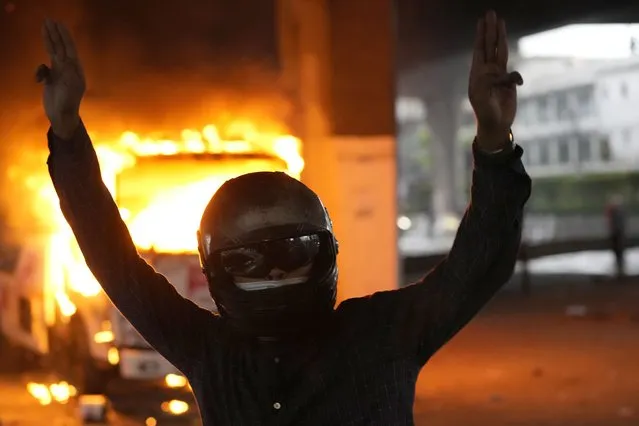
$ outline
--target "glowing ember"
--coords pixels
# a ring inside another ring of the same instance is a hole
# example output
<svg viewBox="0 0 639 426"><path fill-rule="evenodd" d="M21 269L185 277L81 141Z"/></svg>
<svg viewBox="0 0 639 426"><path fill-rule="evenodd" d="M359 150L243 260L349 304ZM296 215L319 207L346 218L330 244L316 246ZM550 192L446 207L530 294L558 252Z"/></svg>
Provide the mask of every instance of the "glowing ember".
<svg viewBox="0 0 639 426"><path fill-rule="evenodd" d="M179 388L186 387L188 384L186 377L176 374L167 374L165 377L165 383L167 387L172 388Z"/></svg>
<svg viewBox="0 0 639 426"><path fill-rule="evenodd" d="M180 415L188 412L189 408L189 404L183 401L179 400L171 400L161 404L162 411L175 415Z"/></svg>
<svg viewBox="0 0 639 426"><path fill-rule="evenodd" d="M68 383L63 381L64 382L52 383L48 385L34 382L29 382L27 385L27 391L42 405L49 405L54 401L65 405L71 398L77 395L77 390Z"/></svg>

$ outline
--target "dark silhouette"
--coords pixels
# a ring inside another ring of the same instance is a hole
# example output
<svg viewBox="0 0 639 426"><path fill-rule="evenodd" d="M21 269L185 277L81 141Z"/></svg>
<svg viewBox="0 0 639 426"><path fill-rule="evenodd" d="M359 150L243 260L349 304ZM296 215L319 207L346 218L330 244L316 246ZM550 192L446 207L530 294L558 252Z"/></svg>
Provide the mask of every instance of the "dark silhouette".
<svg viewBox="0 0 639 426"><path fill-rule="evenodd" d="M52 65L39 67L38 78L45 83L43 105L52 126L48 134L50 174L63 212L72 229L91 271L120 311L158 352L182 371L190 381L205 425L412 425L415 387L419 372L436 351L468 323L512 275L521 238L523 208L530 195L531 183L520 159L524 151L513 142L510 130L516 114L516 86L523 83L520 74L507 71L508 51L505 24L491 12L479 21L469 81L469 99L478 118L477 136L473 145L474 166L471 199L448 257L418 282L400 289L344 301L335 308L338 246L328 214L317 195L302 183L280 173L252 173L227 181L212 198L202 217L198 239L202 267L220 314L209 312L180 296L172 285L140 257L115 202L102 180L96 153L80 116L80 104L85 91L84 73L72 39L64 26L47 20L42 34Z"/></svg>
<svg viewBox="0 0 639 426"><path fill-rule="evenodd" d="M621 196L615 195L610 200L606 209L606 215L608 230L608 236L610 243L610 247L614 255L616 268L615 272L617 281L625 279L625 249L626 227L626 217Z"/></svg>

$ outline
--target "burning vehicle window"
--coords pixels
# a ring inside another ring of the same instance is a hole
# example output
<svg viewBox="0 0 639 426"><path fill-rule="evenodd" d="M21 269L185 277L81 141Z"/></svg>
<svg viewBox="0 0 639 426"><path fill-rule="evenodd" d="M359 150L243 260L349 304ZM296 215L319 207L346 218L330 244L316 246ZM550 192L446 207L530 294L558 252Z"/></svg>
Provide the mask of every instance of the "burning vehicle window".
<svg viewBox="0 0 639 426"><path fill-rule="evenodd" d="M276 157L261 155L230 155L197 154L193 155L160 156L139 158L135 166L122 171L118 176L116 182L116 199L124 219L128 225L134 241L139 249L161 252L195 252L197 248L195 237L200 218L210 198L221 185L227 180L245 173L262 170L275 171L286 171L286 163Z"/></svg>

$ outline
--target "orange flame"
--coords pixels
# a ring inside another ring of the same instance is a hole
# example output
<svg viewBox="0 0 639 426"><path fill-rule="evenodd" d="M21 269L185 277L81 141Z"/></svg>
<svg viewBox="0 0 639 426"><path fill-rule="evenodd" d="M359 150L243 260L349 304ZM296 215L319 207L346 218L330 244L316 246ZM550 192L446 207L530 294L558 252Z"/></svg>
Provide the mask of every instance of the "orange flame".
<svg viewBox="0 0 639 426"><path fill-rule="evenodd" d="M140 249L164 252L196 252L196 241L195 236L200 217L211 196L227 180L245 173L264 170L285 172L298 179L304 166L301 154L301 145L298 139L290 135L260 134L252 123L235 122L225 130L227 134L239 135L233 139L223 139L215 126L207 125L201 131L183 130L181 141L144 139L131 132L125 132L116 145L116 151L99 145L99 156L104 174L115 173L110 178L104 175L105 181L112 181L110 189L118 201L125 221L129 227L133 240ZM180 154L200 154L199 157L176 158ZM136 170L136 164L147 162L139 167L145 171ZM256 157L246 157L247 154L261 154ZM147 203L138 203L139 199L146 199Z"/></svg>
<svg viewBox="0 0 639 426"><path fill-rule="evenodd" d="M114 144L93 137L104 183L114 197L136 245L141 251L152 250L165 253L180 252L197 252L196 232L201 214L212 195L226 180L253 171L283 171L298 179L304 166L300 140L290 135L259 132L254 124L244 121L232 122L222 133L215 125L207 125L200 131L189 129L182 131L180 140L170 140L146 138L130 131L124 132ZM48 274L48 292L53 295L61 311L68 316L75 314L75 308L65 291L65 287L86 298L96 295L101 291L99 286L86 267L68 226L59 210L57 196L49 184L38 189L39 196L47 202L55 229L50 240L50 252L55 254L50 263L64 266L66 273L57 273L51 268Z"/></svg>

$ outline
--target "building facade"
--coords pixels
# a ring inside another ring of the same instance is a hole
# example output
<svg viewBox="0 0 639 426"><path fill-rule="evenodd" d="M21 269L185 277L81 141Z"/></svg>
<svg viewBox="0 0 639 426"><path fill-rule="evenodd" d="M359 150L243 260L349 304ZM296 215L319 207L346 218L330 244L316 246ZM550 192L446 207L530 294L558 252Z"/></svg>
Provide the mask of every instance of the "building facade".
<svg viewBox="0 0 639 426"><path fill-rule="evenodd" d="M513 131L518 142L525 147L524 161L530 174L534 177L545 177L639 171L639 56L621 60L582 60L558 58L536 58L521 60L517 66L524 77L525 83L518 91L518 112ZM471 107L467 102L462 107L462 127L459 134L462 143L472 137L475 125Z"/></svg>

